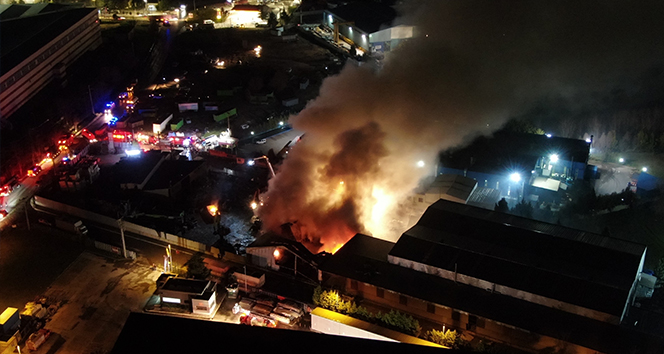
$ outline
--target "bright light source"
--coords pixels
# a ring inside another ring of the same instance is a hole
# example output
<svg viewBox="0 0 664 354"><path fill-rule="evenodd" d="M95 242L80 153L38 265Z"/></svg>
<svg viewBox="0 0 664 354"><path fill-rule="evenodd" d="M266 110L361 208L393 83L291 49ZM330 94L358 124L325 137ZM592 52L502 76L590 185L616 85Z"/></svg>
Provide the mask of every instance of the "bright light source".
<svg viewBox="0 0 664 354"><path fill-rule="evenodd" d="M247 164L251 166L253 166L255 163L255 161L253 160L248 160Z"/></svg>
<svg viewBox="0 0 664 354"><path fill-rule="evenodd" d="M554 163L558 162L559 158L558 154L553 154L551 155L550 156L550 163Z"/></svg>
<svg viewBox="0 0 664 354"><path fill-rule="evenodd" d="M587 138L585 139L586 143L590 143L593 141L589 138Z"/></svg>
<svg viewBox="0 0 664 354"><path fill-rule="evenodd" d="M344 181L340 181L340 185L344 185Z"/></svg>
<svg viewBox="0 0 664 354"><path fill-rule="evenodd" d="M333 19L332 15L328 15L328 19L330 23L331 21L332 23Z"/></svg>
<svg viewBox="0 0 664 354"><path fill-rule="evenodd" d="M620 157L622 158L619 158L619 162L622 163L624 163L625 159L624 161L624 158Z"/></svg>
<svg viewBox="0 0 664 354"><path fill-rule="evenodd" d="M182 301L178 298L164 297L163 296L162 301L168 303L173 303L180 304L181 302Z"/></svg>
<svg viewBox="0 0 664 354"><path fill-rule="evenodd" d="M518 182L522 179L521 178L520 174L515 172L510 175L510 180L514 182Z"/></svg>
<svg viewBox="0 0 664 354"><path fill-rule="evenodd" d="M283 120L282 122L281 120L279 123L279 126L283 126L284 124Z"/></svg>
<svg viewBox="0 0 664 354"><path fill-rule="evenodd" d="M366 40L366 34L362 34L362 39L365 40Z"/></svg>
<svg viewBox="0 0 664 354"><path fill-rule="evenodd" d="M273 253L274 258L278 260L279 259L280 259L282 255L281 254L281 253L279 249L275 249Z"/></svg>
<svg viewBox="0 0 664 354"><path fill-rule="evenodd" d="M550 134L546 134L546 136L547 138L551 138L552 136L552 134L548 133Z"/></svg>
<svg viewBox="0 0 664 354"><path fill-rule="evenodd" d="M420 167L420 168L425 166L425 162L421 160L417 162L417 166Z"/></svg>
<svg viewBox="0 0 664 354"><path fill-rule="evenodd" d="M137 149L133 149L131 150L126 150L126 154L129 156L136 156L140 154L141 152L141 150Z"/></svg>
<svg viewBox="0 0 664 354"><path fill-rule="evenodd" d="M174 82L179 83L180 81L180 79L179 78L175 78L174 81Z"/></svg>
<svg viewBox="0 0 664 354"><path fill-rule="evenodd" d="M255 202L251 202L250 206L252 210L256 210L258 206L259 205Z"/></svg>
<svg viewBox="0 0 664 354"><path fill-rule="evenodd" d="M647 167L643 167L642 170L643 172L647 172L648 170L648 168Z"/></svg>
<svg viewBox="0 0 664 354"><path fill-rule="evenodd" d="M254 131L251 131L250 134L253 135L254 135Z"/></svg>
<svg viewBox="0 0 664 354"><path fill-rule="evenodd" d="M209 205L206 207L210 215L215 216L218 214L218 209L216 205Z"/></svg>

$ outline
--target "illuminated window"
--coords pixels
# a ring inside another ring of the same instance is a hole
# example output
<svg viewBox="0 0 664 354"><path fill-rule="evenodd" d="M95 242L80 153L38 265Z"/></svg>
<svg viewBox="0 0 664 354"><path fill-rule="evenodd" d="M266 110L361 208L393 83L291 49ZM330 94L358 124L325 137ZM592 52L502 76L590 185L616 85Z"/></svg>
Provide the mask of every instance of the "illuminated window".
<svg viewBox="0 0 664 354"><path fill-rule="evenodd" d="M384 298L384 289L380 288L376 288L376 296L379 298Z"/></svg>
<svg viewBox="0 0 664 354"><path fill-rule="evenodd" d="M402 295L399 296L399 301L400 305L402 305L407 306L408 300L406 296Z"/></svg>
<svg viewBox="0 0 664 354"><path fill-rule="evenodd" d="M181 299L178 298L164 297L162 299L163 302L170 303L174 303L179 304L181 303Z"/></svg>

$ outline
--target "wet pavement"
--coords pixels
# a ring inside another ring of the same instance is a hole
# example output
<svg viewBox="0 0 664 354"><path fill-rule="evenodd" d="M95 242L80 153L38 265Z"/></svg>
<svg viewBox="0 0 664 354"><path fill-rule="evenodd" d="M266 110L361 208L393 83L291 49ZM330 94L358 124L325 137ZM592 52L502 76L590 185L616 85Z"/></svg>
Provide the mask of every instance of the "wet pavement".
<svg viewBox="0 0 664 354"><path fill-rule="evenodd" d="M59 301L63 304L45 327L53 332L51 338L35 353L81 353L108 352L113 346L128 316L131 311L141 311L144 305L156 288L156 280L161 272L150 268L146 260L140 259L134 261L107 257L85 251L55 280L45 293L46 298Z"/></svg>

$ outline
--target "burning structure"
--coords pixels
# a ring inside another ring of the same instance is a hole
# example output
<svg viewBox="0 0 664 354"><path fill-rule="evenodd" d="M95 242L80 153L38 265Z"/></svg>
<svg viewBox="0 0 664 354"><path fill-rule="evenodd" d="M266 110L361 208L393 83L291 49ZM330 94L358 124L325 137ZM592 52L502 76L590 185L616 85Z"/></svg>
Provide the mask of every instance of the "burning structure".
<svg viewBox="0 0 664 354"><path fill-rule="evenodd" d="M283 223L292 223L293 234L313 251L335 251L356 233L361 232L394 241L407 225L400 225L399 202L416 186L420 178L436 171L436 156L441 149L462 144L468 137L491 133L510 117L522 115L544 99L577 100L612 89L623 77L634 77L658 62L654 52L662 53L661 41L640 40L654 37L657 17L645 7L636 9L618 1L587 4L571 2L562 5L558 3L448 2L412 2L415 8L404 9L405 16L395 22L417 25L418 35L393 52L380 69L370 64L359 66L347 65L338 76L326 78L320 90L320 96L290 121L296 129L306 132L306 137L291 152L264 196L265 206L259 211L266 229L278 231ZM636 30L629 26L630 21L638 18L643 28ZM570 25L569 18L575 18L574 25Z"/></svg>

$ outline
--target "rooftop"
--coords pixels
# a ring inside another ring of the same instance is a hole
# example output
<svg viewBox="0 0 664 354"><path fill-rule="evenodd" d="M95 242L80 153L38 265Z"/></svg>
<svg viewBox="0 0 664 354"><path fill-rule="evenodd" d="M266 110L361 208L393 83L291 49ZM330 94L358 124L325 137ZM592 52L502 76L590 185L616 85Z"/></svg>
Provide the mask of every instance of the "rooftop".
<svg viewBox="0 0 664 354"><path fill-rule="evenodd" d="M195 294L202 294L209 287L211 282L207 280L188 279L182 278L177 278L171 277L167 278L165 283L161 288L162 290L182 292L186 293Z"/></svg>
<svg viewBox="0 0 664 354"><path fill-rule="evenodd" d="M389 263L387 257L393 243L361 234L357 234L336 253L327 259L321 267L323 271L359 281L425 301L450 307L505 324L555 338L559 338L589 348L607 353L621 354L635 349L640 353L660 353L664 347L664 341L660 338L637 332L630 329L566 312L464 284Z"/></svg>
<svg viewBox="0 0 664 354"><path fill-rule="evenodd" d="M12 5L0 14L0 30L2 45L0 49L0 74L3 75L78 22L92 13L96 13L97 8L64 8L37 5L30 6L40 6L42 12L36 15L22 17L23 13L28 13L30 5ZM54 11L45 13L43 11Z"/></svg>
<svg viewBox="0 0 664 354"><path fill-rule="evenodd" d="M490 282L621 317L630 291L646 249L643 245L524 218L443 200L439 200L428 208L417 224L403 234L391 251L389 255L452 271Z"/></svg>
<svg viewBox="0 0 664 354"><path fill-rule="evenodd" d="M135 353L158 354L179 352L184 353L205 353L218 351L231 352L244 352L248 351L260 353L286 352L294 354L310 354L312 350L322 353L358 353L365 352L402 353L440 353L440 348L427 347L416 345L321 334L312 332L248 326L167 316L163 316L141 313L131 313L128 318L111 352L115 354ZM177 328L177 337L170 340L164 340L164 333L169 333ZM205 340L189 340L193 338L215 338L215 343ZM448 353L468 353L465 351L456 351L452 350Z"/></svg>
<svg viewBox="0 0 664 354"><path fill-rule="evenodd" d="M441 174L443 175L438 175L425 192L426 194L447 195L462 200L467 201L477 185L477 180L459 175L447 174Z"/></svg>
<svg viewBox="0 0 664 354"><path fill-rule="evenodd" d="M545 135L498 132L491 137L481 137L477 139L469 146L441 155L441 166L463 170L467 169L480 172L494 173L498 171L502 173L507 170L522 170L528 172L535 166L538 158L556 153L561 160L587 163L590 148L588 143L583 140L565 138L553 136L549 138Z"/></svg>
<svg viewBox="0 0 664 354"><path fill-rule="evenodd" d="M146 184L143 189L148 190L165 189L170 187L170 186L179 182L205 163L204 161L165 160L158 168Z"/></svg>
<svg viewBox="0 0 664 354"><path fill-rule="evenodd" d="M149 151L147 152L140 155L142 156L135 158L127 158L117 163L113 169L118 183L123 184L129 183L138 184L142 183L156 166L164 157L163 155L169 153L163 153L159 151Z"/></svg>

